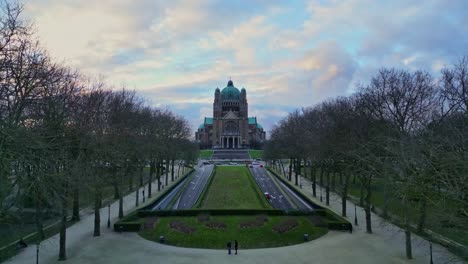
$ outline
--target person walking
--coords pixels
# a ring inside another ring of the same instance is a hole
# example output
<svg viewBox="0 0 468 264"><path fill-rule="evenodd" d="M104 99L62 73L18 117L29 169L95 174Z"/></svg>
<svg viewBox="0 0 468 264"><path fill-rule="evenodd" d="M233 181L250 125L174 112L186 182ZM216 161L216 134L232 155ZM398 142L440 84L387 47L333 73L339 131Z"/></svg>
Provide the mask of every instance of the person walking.
<svg viewBox="0 0 468 264"><path fill-rule="evenodd" d="M236 239L234 245L235 253L237 256L238 246L238 242Z"/></svg>
<svg viewBox="0 0 468 264"><path fill-rule="evenodd" d="M227 244L228 254L231 254L231 241L228 241Z"/></svg>

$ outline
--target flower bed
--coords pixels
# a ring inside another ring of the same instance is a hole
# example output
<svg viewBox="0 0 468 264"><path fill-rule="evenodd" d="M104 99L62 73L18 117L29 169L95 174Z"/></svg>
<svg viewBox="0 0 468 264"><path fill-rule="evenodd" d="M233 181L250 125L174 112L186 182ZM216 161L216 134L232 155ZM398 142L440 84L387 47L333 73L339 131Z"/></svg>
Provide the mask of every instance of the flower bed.
<svg viewBox="0 0 468 264"><path fill-rule="evenodd" d="M239 224L240 228L246 228L259 227L263 225L268 219L266 215L258 215L260 216L256 216L256 218L252 220L244 221Z"/></svg>
<svg viewBox="0 0 468 264"><path fill-rule="evenodd" d="M222 222L208 222L210 223L206 223L205 226L206 226L213 229L224 229L226 228L226 224Z"/></svg>
<svg viewBox="0 0 468 264"><path fill-rule="evenodd" d="M279 233L284 233L291 230L297 226L298 226L298 222L296 219L292 218L289 218L281 222L273 227L273 230Z"/></svg>
<svg viewBox="0 0 468 264"><path fill-rule="evenodd" d="M180 221L172 221L169 226L173 229L186 234L192 234L194 231L195 233L196 228L192 227L191 227Z"/></svg>

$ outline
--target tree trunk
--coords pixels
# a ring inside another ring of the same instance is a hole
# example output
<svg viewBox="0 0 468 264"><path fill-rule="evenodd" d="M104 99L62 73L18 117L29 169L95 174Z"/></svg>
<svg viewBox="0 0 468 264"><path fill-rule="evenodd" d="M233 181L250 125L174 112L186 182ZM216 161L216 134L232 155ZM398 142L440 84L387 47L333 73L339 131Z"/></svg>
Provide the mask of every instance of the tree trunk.
<svg viewBox="0 0 468 264"><path fill-rule="evenodd" d="M316 169L312 167L311 168L311 173L312 185L312 189L313 195L314 197L318 196L316 194Z"/></svg>
<svg viewBox="0 0 468 264"><path fill-rule="evenodd" d="M283 177L287 177L286 174L286 173L283 162L282 163L282 159L280 159L280 165L282 169L283 173Z"/></svg>
<svg viewBox="0 0 468 264"><path fill-rule="evenodd" d="M365 207L366 228L366 230L367 233L372 233L371 218L371 184L369 184L366 189L366 193L367 193L365 201L366 202Z"/></svg>
<svg viewBox="0 0 468 264"><path fill-rule="evenodd" d="M117 172L115 168L113 168L112 171L113 184L114 190L114 199L118 199L119 197L119 190L118 185Z"/></svg>
<svg viewBox="0 0 468 264"><path fill-rule="evenodd" d="M65 177L65 182L63 185L63 193L61 199L62 212L59 235L59 261L67 260L66 259L66 238L67 218L67 214L68 184L67 180Z"/></svg>
<svg viewBox="0 0 468 264"><path fill-rule="evenodd" d="M427 213L427 206L426 199L423 197L421 197L419 209L419 217L417 225L417 231L421 233L425 232L424 231L426 219Z"/></svg>
<svg viewBox="0 0 468 264"><path fill-rule="evenodd" d="M43 231L42 217L41 202L40 204L39 196L40 195L36 194L36 207L35 218L37 233L40 241L41 241L45 238L44 229Z"/></svg>
<svg viewBox="0 0 468 264"><path fill-rule="evenodd" d="M405 238L406 252L406 256L408 259L412 259L412 249L411 236L411 232L409 228L409 224L407 224L405 228Z"/></svg>
<svg viewBox="0 0 468 264"><path fill-rule="evenodd" d="M343 186L342 195L342 216L345 217L347 216L347 212L346 214L347 208L347 203L348 185L349 178L346 174L345 176L344 183L342 186ZM340 170L339 175L340 173L340 178L342 181L343 177L343 174Z"/></svg>
<svg viewBox="0 0 468 264"><path fill-rule="evenodd" d="M119 216L118 214L119 219L122 219L124 215L123 210L123 190L122 192L123 186L123 181L122 177L123 177L122 173L120 173L120 177L119 194ZM126 169L125 171L127 171Z"/></svg>
<svg viewBox="0 0 468 264"><path fill-rule="evenodd" d="M67 260L66 259L66 232L67 210L66 197L64 197L62 203L62 216L60 225L59 244L59 261Z"/></svg>
<svg viewBox="0 0 468 264"><path fill-rule="evenodd" d="M136 172L132 171L132 167L130 165L127 172L127 173L126 177L127 176L129 180L129 187L128 192L131 192L133 189L133 183L134 173Z"/></svg>
<svg viewBox="0 0 468 264"><path fill-rule="evenodd" d="M289 165L288 180L291 181L292 179L292 173L293 159L290 159Z"/></svg>
<svg viewBox="0 0 468 264"><path fill-rule="evenodd" d="M148 184L148 195L147 193L148 198L151 198L152 185L153 179L153 175L156 169L156 162L155 160L151 160L150 165L150 170Z"/></svg>
<svg viewBox="0 0 468 264"><path fill-rule="evenodd" d="M324 177L324 172L325 170L323 166L321 166L320 169L320 186L322 187L324 186L323 175Z"/></svg>
<svg viewBox="0 0 468 264"><path fill-rule="evenodd" d="M78 221L80 220L79 211L79 186L76 182L75 185L73 188L73 195L72 216L71 220L74 221Z"/></svg>
<svg viewBox="0 0 468 264"><path fill-rule="evenodd" d="M405 233L406 256L408 259L412 259L412 247L411 236L410 223L408 210L408 202L406 196L403 200L404 225Z"/></svg>
<svg viewBox="0 0 468 264"><path fill-rule="evenodd" d="M334 191L335 191L336 183L336 172L334 171L333 170L331 174L332 174L331 190Z"/></svg>
<svg viewBox="0 0 468 264"><path fill-rule="evenodd" d="M383 170L384 175L383 180L384 178L383 191L383 212L382 214L383 218L388 218L388 206L390 197L389 196L389 176L387 171L386 166L384 166ZM387 161L386 159L385 162Z"/></svg>
<svg viewBox="0 0 468 264"><path fill-rule="evenodd" d="M327 177L326 194L326 205L329 205L330 199L330 172L331 171L327 170Z"/></svg>
<svg viewBox="0 0 468 264"><path fill-rule="evenodd" d="M180 177L180 172L181 164L179 163L177 171L177 177Z"/></svg>
<svg viewBox="0 0 468 264"><path fill-rule="evenodd" d="M158 191L160 191L161 183L161 169L162 165L161 162L158 162L157 164L156 171L156 175L158 186Z"/></svg>
<svg viewBox="0 0 468 264"><path fill-rule="evenodd" d="M172 159L171 164L171 180L173 183L174 179L174 165L175 161L176 160Z"/></svg>
<svg viewBox="0 0 468 264"><path fill-rule="evenodd" d="M123 208L123 196L122 193L119 199L119 219L122 219L124 217Z"/></svg>
<svg viewBox="0 0 468 264"><path fill-rule="evenodd" d="M166 160L165 173L165 183L164 183L166 187L168 185L169 175L169 160Z"/></svg>
<svg viewBox="0 0 468 264"><path fill-rule="evenodd" d="M360 196L359 205L360 207L364 207L364 185L361 181L360 192Z"/></svg>
<svg viewBox="0 0 468 264"><path fill-rule="evenodd" d="M143 187L144 185L144 166L143 166L141 167L140 168L140 178L139 176L140 185L138 186Z"/></svg>
<svg viewBox="0 0 468 264"><path fill-rule="evenodd" d="M136 197L136 201L135 206L138 207L139 205L139 190L141 189L137 188L136 187L135 193Z"/></svg>
<svg viewBox="0 0 468 264"><path fill-rule="evenodd" d="M94 230L93 237L100 236L100 206L101 202L100 191L96 188L94 196Z"/></svg>
<svg viewBox="0 0 468 264"><path fill-rule="evenodd" d="M302 159L297 159L293 160L295 161L295 170L294 168L295 174L295 185L297 186L299 185L298 180L299 176L301 172L300 166L301 160Z"/></svg>
<svg viewBox="0 0 468 264"><path fill-rule="evenodd" d="M303 179L307 179L307 162L304 158L304 162L303 175ZM301 180L301 184L302 186L302 182Z"/></svg>

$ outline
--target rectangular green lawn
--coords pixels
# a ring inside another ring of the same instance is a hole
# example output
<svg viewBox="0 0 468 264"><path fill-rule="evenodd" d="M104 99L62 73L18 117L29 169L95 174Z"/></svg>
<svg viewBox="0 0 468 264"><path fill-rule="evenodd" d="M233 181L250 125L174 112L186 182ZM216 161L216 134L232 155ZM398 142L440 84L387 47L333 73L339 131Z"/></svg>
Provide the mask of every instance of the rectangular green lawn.
<svg viewBox="0 0 468 264"><path fill-rule="evenodd" d="M208 159L212 157L213 153L213 151L211 150L200 150L199 155L200 158L203 159Z"/></svg>
<svg viewBox="0 0 468 264"><path fill-rule="evenodd" d="M263 155L263 150L249 150L249 154L252 159L259 159L259 158L261 159Z"/></svg>
<svg viewBox="0 0 468 264"><path fill-rule="evenodd" d="M201 208L208 209L252 209L271 208L259 189L249 171L245 166L217 166L216 171L201 204Z"/></svg>

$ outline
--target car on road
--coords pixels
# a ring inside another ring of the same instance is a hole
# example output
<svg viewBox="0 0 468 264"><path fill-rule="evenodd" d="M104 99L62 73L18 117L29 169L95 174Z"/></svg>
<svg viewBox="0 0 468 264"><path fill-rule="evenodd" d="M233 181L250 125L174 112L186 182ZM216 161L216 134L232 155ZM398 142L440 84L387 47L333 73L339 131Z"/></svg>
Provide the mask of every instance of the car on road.
<svg viewBox="0 0 468 264"><path fill-rule="evenodd" d="M271 198L271 194L270 194L267 192L264 193L266 199L270 200Z"/></svg>

